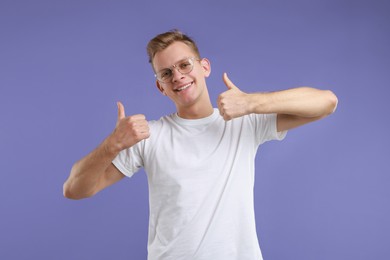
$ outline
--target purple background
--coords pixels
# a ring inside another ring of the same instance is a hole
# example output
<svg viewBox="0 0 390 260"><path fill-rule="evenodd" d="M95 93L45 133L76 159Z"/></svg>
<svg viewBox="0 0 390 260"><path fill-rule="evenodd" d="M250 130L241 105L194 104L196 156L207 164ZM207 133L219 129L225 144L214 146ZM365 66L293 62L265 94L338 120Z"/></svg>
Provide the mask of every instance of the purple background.
<svg viewBox="0 0 390 260"><path fill-rule="evenodd" d="M62 186L73 163L97 146L112 130L116 121L116 100L122 100L128 114L143 113L152 120L175 110L170 101L156 90L152 71L147 61L145 45L156 34L175 28L183 30L198 42L202 56L210 58L212 65L212 74L208 82L214 105L218 94L226 90L221 78L224 71L228 72L233 82L246 92L279 90L304 85L333 90L340 98L337 112L324 120L290 131L284 142L271 142L264 145L257 155L256 206L258 233L265 260L327 260L390 259L389 154L390 138L386 135L389 128L390 60L390 2L386 0L356 0L170 1L74 1L41 0L35 1L0 0L0 259L146 259L148 212L148 195L146 177L143 171L103 191L91 199L73 201L63 198Z"/></svg>

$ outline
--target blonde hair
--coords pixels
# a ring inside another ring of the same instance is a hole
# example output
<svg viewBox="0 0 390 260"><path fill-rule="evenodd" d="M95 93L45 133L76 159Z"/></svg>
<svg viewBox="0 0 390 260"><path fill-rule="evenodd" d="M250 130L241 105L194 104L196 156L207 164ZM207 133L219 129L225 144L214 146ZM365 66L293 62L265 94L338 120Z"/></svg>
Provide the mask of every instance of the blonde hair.
<svg viewBox="0 0 390 260"><path fill-rule="evenodd" d="M151 63L153 63L153 59L157 52L161 51L165 49L170 45L175 42L183 42L193 50L197 58L201 59L200 58L200 54L197 46L194 40L180 31L176 29L169 31L158 35L151 40L149 42L147 46L147 52L150 64Z"/></svg>

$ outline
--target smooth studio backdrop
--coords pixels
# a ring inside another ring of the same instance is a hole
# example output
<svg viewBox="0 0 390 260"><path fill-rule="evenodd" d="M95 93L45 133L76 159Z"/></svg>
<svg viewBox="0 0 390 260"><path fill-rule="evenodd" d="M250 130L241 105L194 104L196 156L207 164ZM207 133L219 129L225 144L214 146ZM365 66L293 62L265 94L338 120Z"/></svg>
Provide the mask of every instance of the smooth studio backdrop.
<svg viewBox="0 0 390 260"><path fill-rule="evenodd" d="M96 147L114 128L117 114L116 101L123 101L128 115L143 113L150 121L174 112L175 108L169 99L158 92L145 50L146 43L158 33L177 28L192 36L198 43L202 56L211 60L212 70L208 83L214 105L219 94L226 90L222 80L222 73L227 72L233 82L245 92L272 91L300 86L310 86L334 91L340 100L337 112L324 120L291 131L283 142L270 142L261 147L256 158L255 204L258 235L265 260L355 260L364 259L383 260L390 259L389 155L390 33L390 3L385 0L285 0L200 1L60 0L1 0L0 5L0 259L62 259L67 260L96 259L146 259L148 216L148 188L145 174L143 170L89 199L74 201L65 199L62 194L62 186L73 163Z"/></svg>

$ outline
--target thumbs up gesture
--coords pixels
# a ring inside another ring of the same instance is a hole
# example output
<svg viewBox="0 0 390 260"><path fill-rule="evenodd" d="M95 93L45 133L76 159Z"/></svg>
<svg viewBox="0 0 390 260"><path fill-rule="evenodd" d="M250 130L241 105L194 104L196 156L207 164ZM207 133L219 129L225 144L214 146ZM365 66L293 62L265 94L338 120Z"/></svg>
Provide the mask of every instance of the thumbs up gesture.
<svg viewBox="0 0 390 260"><path fill-rule="evenodd" d="M126 117L125 112L124 106L121 102L117 102L118 110L118 116L115 129L111 136L113 148L118 152L122 150L126 149L134 145L140 141L146 139L150 136L148 123L144 115L140 114L129 116Z"/></svg>
<svg viewBox="0 0 390 260"><path fill-rule="evenodd" d="M223 80L228 90L220 94L217 101L219 111L221 115L224 119L226 121L245 115L249 113L248 102L249 95L241 91L238 87L234 85L228 77L225 72L223 75Z"/></svg>

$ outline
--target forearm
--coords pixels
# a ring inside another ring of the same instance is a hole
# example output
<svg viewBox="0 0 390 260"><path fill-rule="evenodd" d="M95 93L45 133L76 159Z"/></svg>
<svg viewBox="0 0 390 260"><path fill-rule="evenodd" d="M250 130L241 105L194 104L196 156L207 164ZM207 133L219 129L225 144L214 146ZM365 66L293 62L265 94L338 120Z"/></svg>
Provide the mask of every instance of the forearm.
<svg viewBox="0 0 390 260"><path fill-rule="evenodd" d="M330 90L322 90L306 87L300 87L281 91L266 93L258 93L248 94L248 113L266 114L271 113L291 115L308 118L323 117L332 113L335 109L337 105L337 98Z"/></svg>
<svg viewBox="0 0 390 260"><path fill-rule="evenodd" d="M113 132L93 151L85 157L73 165L70 175L63 187L63 192L65 197L75 199L79 199L92 196L101 190L118 181L124 177L122 173L112 165L112 162L119 152L131 147L140 141L149 138L149 127L144 115L139 114L126 117L123 104L118 101L118 117L116 126Z"/></svg>
<svg viewBox="0 0 390 260"><path fill-rule="evenodd" d="M97 187L105 171L119 152L113 149L112 148L109 143L109 136L94 150L89 154L74 164L71 170L70 176L64 184L63 188L64 196L68 198L74 199L78 199L85 198L92 196L97 192Z"/></svg>

